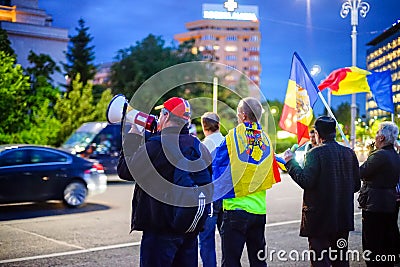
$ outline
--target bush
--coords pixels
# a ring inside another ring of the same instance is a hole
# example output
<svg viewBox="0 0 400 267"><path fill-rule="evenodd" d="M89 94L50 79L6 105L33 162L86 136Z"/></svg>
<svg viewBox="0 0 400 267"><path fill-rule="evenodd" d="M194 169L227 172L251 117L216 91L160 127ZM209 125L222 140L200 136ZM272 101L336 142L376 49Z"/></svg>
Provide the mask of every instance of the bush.
<svg viewBox="0 0 400 267"><path fill-rule="evenodd" d="M287 138L285 139L277 139L276 142L276 148L275 150L277 154L283 153L286 149L291 148L293 144L297 143L297 142L296 138Z"/></svg>

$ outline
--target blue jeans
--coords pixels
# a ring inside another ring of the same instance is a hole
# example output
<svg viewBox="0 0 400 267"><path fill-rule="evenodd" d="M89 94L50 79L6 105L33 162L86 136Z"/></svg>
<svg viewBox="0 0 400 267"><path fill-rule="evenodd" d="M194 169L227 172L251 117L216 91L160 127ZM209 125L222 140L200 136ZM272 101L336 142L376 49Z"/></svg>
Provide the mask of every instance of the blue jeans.
<svg viewBox="0 0 400 267"><path fill-rule="evenodd" d="M242 210L227 211L224 211L223 220L221 229L222 245L222 267L240 267L241 265L240 261L245 243L246 244L249 261L251 267L260 266L267 266L266 261L258 258L259 251L265 251L266 242L265 239L265 233L266 215L252 214ZM265 255L262 252L261 255Z"/></svg>
<svg viewBox="0 0 400 267"><path fill-rule="evenodd" d="M185 266L191 267L192 266L198 266L198 252L197 235L193 234L180 235L170 234L162 234L144 231L142 237L140 251L140 267L170 267L174 266L178 267Z"/></svg>
<svg viewBox="0 0 400 267"><path fill-rule="evenodd" d="M215 230L217 222L217 214L216 214L211 217L209 216L206 221L203 231L199 233L199 241L200 255L203 263L203 267L216 267L216 262L215 239Z"/></svg>

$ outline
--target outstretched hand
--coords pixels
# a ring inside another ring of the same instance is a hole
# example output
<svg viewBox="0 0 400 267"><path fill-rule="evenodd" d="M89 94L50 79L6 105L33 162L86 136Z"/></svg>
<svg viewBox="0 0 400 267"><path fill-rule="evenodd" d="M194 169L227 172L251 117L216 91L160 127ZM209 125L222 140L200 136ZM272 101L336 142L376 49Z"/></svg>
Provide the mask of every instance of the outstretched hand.
<svg viewBox="0 0 400 267"><path fill-rule="evenodd" d="M288 149L284 152L283 157L286 162L287 162L293 158L294 154L294 152L289 149Z"/></svg>

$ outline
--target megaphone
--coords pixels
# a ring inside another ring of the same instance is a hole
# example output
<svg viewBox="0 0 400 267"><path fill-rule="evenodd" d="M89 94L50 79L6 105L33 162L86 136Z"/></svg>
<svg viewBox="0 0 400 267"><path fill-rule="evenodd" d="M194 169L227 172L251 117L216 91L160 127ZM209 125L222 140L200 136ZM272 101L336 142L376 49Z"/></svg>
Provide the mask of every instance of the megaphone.
<svg viewBox="0 0 400 267"><path fill-rule="evenodd" d="M130 106L127 100L124 95L120 94L114 96L110 102L107 109L106 114L107 121L111 124L121 123L125 116L127 122L131 123L136 125L141 132L144 129L148 131L153 132L157 129L157 120L156 116L152 115L136 110Z"/></svg>

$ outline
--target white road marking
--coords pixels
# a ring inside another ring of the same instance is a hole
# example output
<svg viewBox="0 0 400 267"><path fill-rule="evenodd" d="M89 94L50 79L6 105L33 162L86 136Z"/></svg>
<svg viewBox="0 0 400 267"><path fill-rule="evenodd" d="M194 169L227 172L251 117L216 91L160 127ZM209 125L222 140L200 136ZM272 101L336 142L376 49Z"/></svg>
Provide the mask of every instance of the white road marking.
<svg viewBox="0 0 400 267"><path fill-rule="evenodd" d="M72 247L78 249L84 249L86 248L82 247L76 245L70 244L66 242L57 240L52 238L47 237L33 232L31 232L21 229L15 227L7 226L8 227L18 231L22 232L39 237L48 241L49 241L62 245Z"/></svg>
<svg viewBox="0 0 400 267"><path fill-rule="evenodd" d="M111 245L98 247L94 248L78 250L65 252L48 254L46 255L42 255L27 257L18 258L5 260L0 260L0 264L7 263L17 262L31 260L41 259L54 257L58 257L62 256L79 254L91 252L121 248L129 247L132 246L136 246L140 245L140 242L132 242L134 243L130 243Z"/></svg>
<svg viewBox="0 0 400 267"><path fill-rule="evenodd" d="M45 255L41 255L26 257L12 259L4 260L0 260L0 264L8 263L25 261L32 260L56 257L71 255L80 254L105 250L115 249L128 247L133 246L139 246L141 242L131 242L133 243L118 244L98 247L86 249L81 249L73 251L54 253ZM270 227L286 225L290 224L299 223L301 220L294 220L290 221L286 221L268 224L267 223L266 227ZM36 235L51 241L70 246L80 248L80 247L56 240L52 239L33 233L24 230L18 229L19 230L31 234ZM360 215L362 212L357 212L353 215Z"/></svg>
<svg viewBox="0 0 400 267"><path fill-rule="evenodd" d="M268 223L266 224L266 228L270 227L286 225L291 224L299 223L302 221L300 220L294 220L290 221L286 221L274 223ZM354 216L362 214L361 212L356 212L355 211Z"/></svg>

